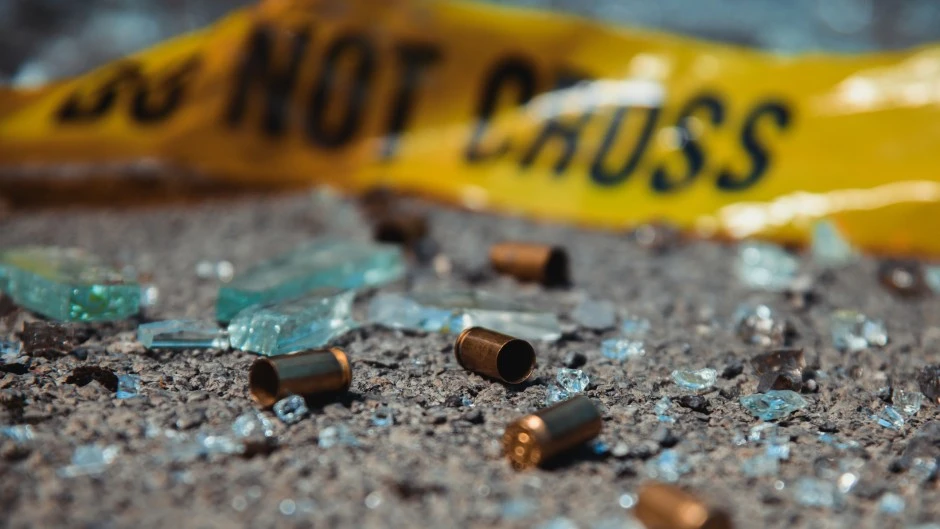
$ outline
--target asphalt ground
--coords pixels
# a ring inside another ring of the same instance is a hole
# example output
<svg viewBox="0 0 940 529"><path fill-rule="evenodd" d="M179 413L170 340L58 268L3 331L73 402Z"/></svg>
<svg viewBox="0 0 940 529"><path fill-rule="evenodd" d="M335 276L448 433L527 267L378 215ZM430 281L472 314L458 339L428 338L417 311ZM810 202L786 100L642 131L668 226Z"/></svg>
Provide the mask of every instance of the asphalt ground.
<svg viewBox="0 0 940 529"><path fill-rule="evenodd" d="M117 210L97 208L12 212L0 219L0 247L25 244L77 245L152 276L161 298L137 320L79 326L83 334L69 352L32 356L26 373L0 373L0 425L31 424L36 438L22 446L3 440L0 455L0 527L532 527L563 515L579 527L627 527L629 498L648 477L647 466L667 447L687 457L691 468L677 484L731 513L737 527L907 527L940 519L938 483L919 483L898 463L905 448L939 413L929 403L898 432L877 425L865 409L883 409L880 387L912 388L923 365L940 361L940 306L935 298L901 299L876 282L877 263L868 257L836 271L823 271L802 254L803 271L813 279L812 298L805 306L781 294L749 290L734 273L735 246L712 241L687 241L653 252L624 235L453 210L421 202L406 203L409 210L426 212L442 255L433 267L413 263L407 280L382 290L433 288L485 290L519 299L561 315L566 331L557 343L536 343L538 366L529 382L512 388L463 371L453 357L453 337L393 331L367 325L339 340L352 361L353 381L348 395L313 407L310 417L290 426L273 418L278 442L273 452L251 456L217 455L176 462L162 430L194 433L227 431L237 416L257 408L248 397L247 374L253 355L235 351L149 351L134 340L139 322L173 318L213 319L218 280L196 277L198 262L229 260L238 271L321 234L368 236L349 209L302 192ZM733 440L760 422L743 409L737 397L755 392L758 380L748 360L765 349L743 343L730 326L735 307L744 302L767 303L793 325L792 345L805 348L808 366L825 372L815 392L803 393L810 405L779 422L792 447L777 476L748 478L741 463L765 449L755 444L736 446ZM602 440L612 451L604 455L581 449L549 469L517 473L501 455L500 437L509 421L542 407L548 385L573 352L583 353L591 384L585 393L603 409ZM566 247L572 260L573 286L567 289L545 289L496 275L486 265L489 245L509 239L554 243ZM622 313L651 320L645 355L620 364L600 355L600 341L619 332L581 330L567 316L583 295L613 301ZM848 457L864 461L858 484L837 508L808 508L793 501L798 480ZM832 346L829 325L833 310L855 309L885 321L890 338L887 346L843 354ZM702 394L708 405L695 411L678 404L684 393L669 377L674 369L712 367L721 373L715 388ZM68 378L82 365L141 376L141 396L120 400L99 381L80 386ZM63 478L56 470L68 464L76 445L118 446L118 456L98 475ZM0 337L11 339L37 316L8 306L0 323ZM321 448L317 441L327 427L346 425L358 443ZM885 492L899 493L907 504L899 517L878 513L878 501ZM821 429L860 444L858 449L841 450L818 441ZM673 425L659 421L652 408L664 395L673 398ZM379 407L391 408L395 424L377 428L370 418ZM360 317L373 292L364 292L355 305Z"/></svg>

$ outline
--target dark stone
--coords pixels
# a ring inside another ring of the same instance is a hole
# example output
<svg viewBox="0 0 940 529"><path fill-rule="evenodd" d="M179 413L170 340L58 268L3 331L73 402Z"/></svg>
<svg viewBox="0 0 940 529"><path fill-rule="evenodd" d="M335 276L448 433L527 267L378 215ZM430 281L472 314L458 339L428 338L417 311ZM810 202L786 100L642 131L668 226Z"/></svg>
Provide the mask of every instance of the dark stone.
<svg viewBox="0 0 940 529"><path fill-rule="evenodd" d="M818 427L820 432L829 433L837 433L839 430L838 426L835 425L835 423L827 421Z"/></svg>
<svg viewBox="0 0 940 529"><path fill-rule="evenodd" d="M118 385L118 377L111 369L94 366L81 366L72 370L71 374L67 378L65 382L69 384L73 384L82 387L94 381L96 381L111 392L116 392Z"/></svg>
<svg viewBox="0 0 940 529"><path fill-rule="evenodd" d="M909 469L913 464L916 459L926 460L933 459L937 460L940 459L940 422L936 421L930 421L921 426L907 443L898 462L903 471ZM936 469L933 474L936 475Z"/></svg>
<svg viewBox="0 0 940 529"><path fill-rule="evenodd" d="M91 348L84 347L80 347L71 351L71 355L77 359L83 361L87 360Z"/></svg>
<svg viewBox="0 0 940 529"><path fill-rule="evenodd" d="M719 390L719 395L723 398L727 400L735 400L740 397L741 393L741 388L737 386L733 386L729 388L723 388Z"/></svg>
<svg viewBox="0 0 940 529"><path fill-rule="evenodd" d="M803 348L791 348L789 349L780 349L757 355L751 359L751 365L757 375L762 375L768 373L779 371L796 371L802 378L802 370L806 365Z"/></svg>
<svg viewBox="0 0 940 529"><path fill-rule="evenodd" d="M772 372L761 375L757 389L757 393L763 393L772 390L789 390L797 392L801 391L802 387L802 377L797 373L789 371L783 371L779 372Z"/></svg>
<svg viewBox="0 0 940 529"><path fill-rule="evenodd" d="M802 392L807 393L816 393L819 389L817 381L814 379L810 379L803 382Z"/></svg>
<svg viewBox="0 0 940 529"><path fill-rule="evenodd" d="M720 376L724 379L732 379L742 374L744 369L744 364L740 361L736 360L726 365L722 372Z"/></svg>
<svg viewBox="0 0 940 529"><path fill-rule="evenodd" d="M697 395L684 395L678 398L678 402L680 406L699 412L707 414L710 413L709 405L710 405L709 401L704 397Z"/></svg>
<svg viewBox="0 0 940 529"><path fill-rule="evenodd" d="M800 310L804 310L816 303L819 299L817 294L811 290L807 289L808 290L789 290L784 293L785 298L794 309Z"/></svg>
<svg viewBox="0 0 940 529"><path fill-rule="evenodd" d="M27 356L18 356L7 362L0 363L0 372L5 372L17 375L21 375L27 373L31 364L31 358Z"/></svg>
<svg viewBox="0 0 940 529"><path fill-rule="evenodd" d="M880 263L877 273L879 282L888 290L898 296L908 298L921 297L930 291L926 281L923 269L919 262L911 260L885 260Z"/></svg>
<svg viewBox="0 0 940 529"><path fill-rule="evenodd" d="M431 424L438 425L443 424L447 422L447 416L443 414L436 414L431 416L430 420Z"/></svg>
<svg viewBox="0 0 940 529"><path fill-rule="evenodd" d="M660 449L659 445L655 441L651 441L643 441L635 446L632 447L627 457L634 459L640 459L645 460L650 458L659 453Z"/></svg>
<svg viewBox="0 0 940 529"><path fill-rule="evenodd" d="M635 467L632 463L624 461L619 461L614 464L614 472L616 477L621 478L631 478L636 477L638 473Z"/></svg>
<svg viewBox="0 0 940 529"><path fill-rule="evenodd" d="M940 364L926 365L918 375L917 379L921 392L925 395L927 399L935 405L940 405Z"/></svg>
<svg viewBox="0 0 940 529"><path fill-rule="evenodd" d="M849 376L853 379L858 380L864 377L864 367L856 365L850 368L849 372Z"/></svg>
<svg viewBox="0 0 940 529"><path fill-rule="evenodd" d="M92 333L90 329L77 326L40 321L27 323L20 335L24 351L32 356L55 358L68 354L73 348L88 339Z"/></svg>
<svg viewBox="0 0 940 529"><path fill-rule="evenodd" d="M484 416L480 409L475 409L463 415L461 418L466 421L472 424L480 424L484 423Z"/></svg>
<svg viewBox="0 0 940 529"><path fill-rule="evenodd" d="M565 357L563 362L565 367L573 369L579 368L585 365L587 360L586 356L579 352L574 351L570 351Z"/></svg>
<svg viewBox="0 0 940 529"><path fill-rule="evenodd" d="M463 406L461 396L452 395L445 398L444 403L443 403L445 407L458 408Z"/></svg>
<svg viewBox="0 0 940 529"><path fill-rule="evenodd" d="M671 430L664 426L660 426L653 435L652 439L664 448L672 448L680 442L680 438L673 434Z"/></svg>

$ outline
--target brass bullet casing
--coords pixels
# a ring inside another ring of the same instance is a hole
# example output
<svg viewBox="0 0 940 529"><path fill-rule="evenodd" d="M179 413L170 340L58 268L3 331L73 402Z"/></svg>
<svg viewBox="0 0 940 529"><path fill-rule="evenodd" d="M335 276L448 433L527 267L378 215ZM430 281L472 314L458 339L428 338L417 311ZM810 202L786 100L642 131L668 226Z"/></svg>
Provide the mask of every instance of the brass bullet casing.
<svg viewBox="0 0 940 529"><path fill-rule="evenodd" d="M517 420L508 426L503 437L503 450L513 467L520 470L542 465L557 455L592 439L598 436L602 428L601 414L590 399L581 394Z"/></svg>
<svg viewBox="0 0 940 529"><path fill-rule="evenodd" d="M733 525L729 516L724 511L711 509L699 499L675 486L662 483L653 482L645 484L640 489L634 515L647 529L731 529Z"/></svg>
<svg viewBox="0 0 940 529"><path fill-rule="evenodd" d="M570 283L569 269L567 252L563 248L541 244L514 242L505 242L491 246L490 255L491 266L498 272L512 276L521 281L538 282L546 286L564 286Z"/></svg>
<svg viewBox="0 0 940 529"><path fill-rule="evenodd" d="M428 234L428 225L426 217L422 215L403 213L383 216L375 223L373 234L375 240L382 242L398 244L408 247L412 247Z"/></svg>
<svg viewBox="0 0 940 529"><path fill-rule="evenodd" d="M351 368L347 357L343 350L335 347L327 350L310 350L280 356L259 358L252 364L249 374L249 386L252 399L265 408L272 406L279 400L291 394L307 396L347 391L351 383Z"/></svg>
<svg viewBox="0 0 940 529"><path fill-rule="evenodd" d="M487 377L511 384L517 384L526 380L535 368L535 351L529 342L487 329L479 327L472 327L463 331L455 341L454 350L457 361L464 368Z"/></svg>

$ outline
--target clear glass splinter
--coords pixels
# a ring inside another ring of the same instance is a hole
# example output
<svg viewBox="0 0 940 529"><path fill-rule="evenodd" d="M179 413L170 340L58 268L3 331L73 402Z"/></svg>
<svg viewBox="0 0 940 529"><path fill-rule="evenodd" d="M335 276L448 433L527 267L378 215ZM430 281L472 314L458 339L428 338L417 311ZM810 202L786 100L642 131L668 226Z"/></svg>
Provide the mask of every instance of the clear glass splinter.
<svg viewBox="0 0 940 529"><path fill-rule="evenodd" d="M269 356L288 353L307 348L323 346L333 339L356 327L356 323L352 318L351 314L354 291L321 290L297 299L267 305L251 306L234 317L228 327L232 347Z"/></svg>
<svg viewBox="0 0 940 529"><path fill-rule="evenodd" d="M397 246L385 244L324 238L300 247L290 252L261 263L241 274L220 288L217 306L217 319L222 322L228 322L243 309L256 304L266 304L293 298L318 289L326 288L353 289L384 284L399 279L404 275L405 265L401 250Z"/></svg>
<svg viewBox="0 0 940 529"><path fill-rule="evenodd" d="M0 286L15 303L29 310L56 320L80 322L120 320L134 315L140 310L140 287L137 282L124 277L120 272L103 264L100 259L80 249L30 246L10 249L0 252Z"/></svg>
<svg viewBox="0 0 940 529"><path fill-rule="evenodd" d="M206 349L210 348L227 349L229 345L227 331L219 328L216 324L192 320L168 320L143 324L138 327L138 341L148 348L155 349Z"/></svg>

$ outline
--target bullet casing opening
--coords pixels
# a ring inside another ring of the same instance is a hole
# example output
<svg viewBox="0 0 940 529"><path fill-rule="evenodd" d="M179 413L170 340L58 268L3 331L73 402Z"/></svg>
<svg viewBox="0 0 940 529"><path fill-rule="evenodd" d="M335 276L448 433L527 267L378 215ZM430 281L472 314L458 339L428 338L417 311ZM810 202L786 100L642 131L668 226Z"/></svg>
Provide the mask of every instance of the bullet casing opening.
<svg viewBox="0 0 940 529"><path fill-rule="evenodd" d="M351 383L351 367L344 351L336 347L325 350L311 350L281 356L260 358L252 364L249 374L249 386L252 399L264 407L270 407L279 400L291 394L306 396L347 391Z"/></svg>
<svg viewBox="0 0 940 529"><path fill-rule="evenodd" d="M583 395L579 395L519 419L508 426L503 436L503 448L513 467L521 470L541 465L558 455L598 436L602 428L601 415L591 400Z"/></svg>
<svg viewBox="0 0 940 529"><path fill-rule="evenodd" d="M694 496L675 486L662 483L647 483L641 487L635 512L635 517L649 529L731 529L733 526L729 517L724 511L709 508L706 504Z"/></svg>
<svg viewBox="0 0 940 529"><path fill-rule="evenodd" d="M490 255L491 266L498 272L512 276L521 281L538 282L547 286L564 286L570 283L569 265L567 252L560 247L541 244L514 242L505 242L491 246Z"/></svg>
<svg viewBox="0 0 940 529"><path fill-rule="evenodd" d="M512 384L521 383L529 377L535 366L535 351L529 342L487 329L479 327L473 327L463 331L455 341L454 351L458 363L466 369L491 378Z"/></svg>

